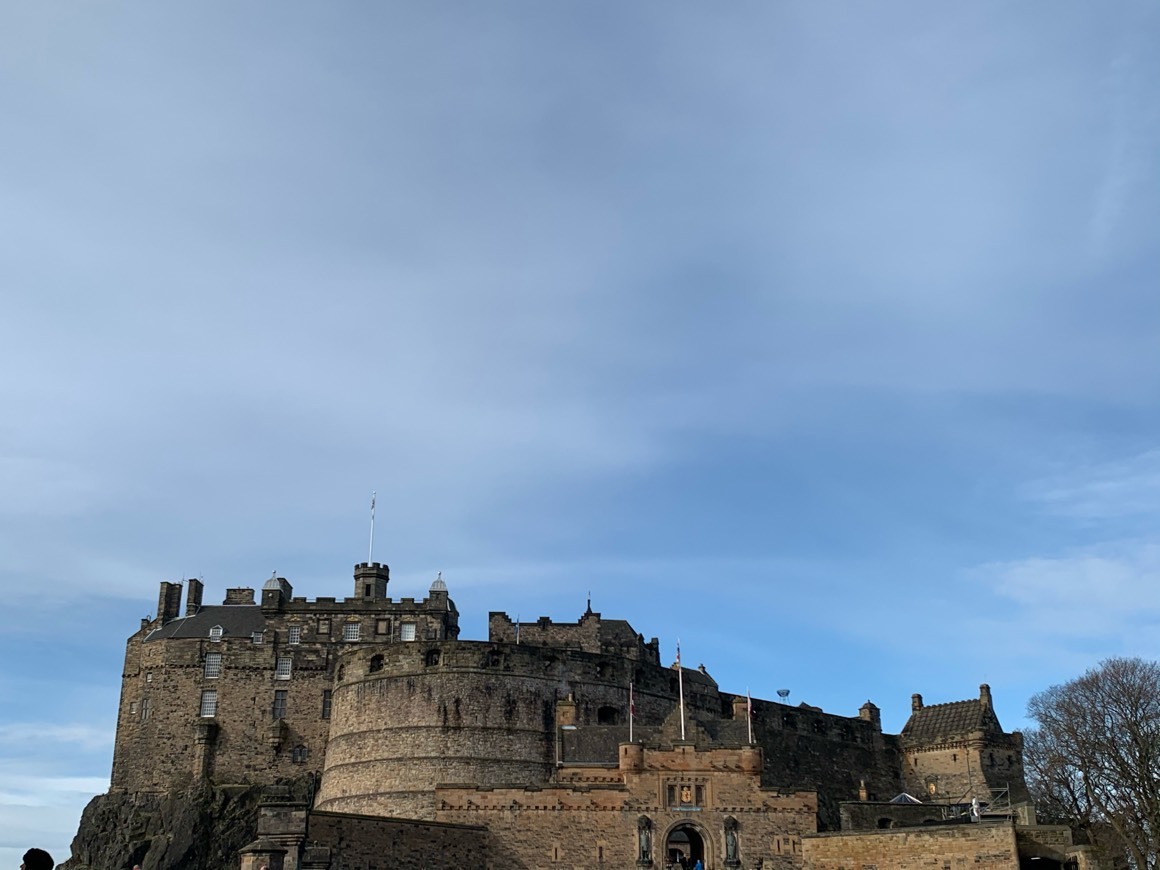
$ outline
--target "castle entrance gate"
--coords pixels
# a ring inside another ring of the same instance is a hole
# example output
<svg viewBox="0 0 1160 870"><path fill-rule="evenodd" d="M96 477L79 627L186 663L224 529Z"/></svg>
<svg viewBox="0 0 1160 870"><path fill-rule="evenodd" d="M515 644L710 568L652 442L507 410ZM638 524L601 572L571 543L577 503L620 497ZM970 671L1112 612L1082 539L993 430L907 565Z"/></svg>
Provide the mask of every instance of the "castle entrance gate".
<svg viewBox="0 0 1160 870"><path fill-rule="evenodd" d="M704 839L695 826L688 823L682 823L673 828L668 835L665 846L665 865L676 870L692 870L699 859L702 863L702 867L706 868Z"/></svg>

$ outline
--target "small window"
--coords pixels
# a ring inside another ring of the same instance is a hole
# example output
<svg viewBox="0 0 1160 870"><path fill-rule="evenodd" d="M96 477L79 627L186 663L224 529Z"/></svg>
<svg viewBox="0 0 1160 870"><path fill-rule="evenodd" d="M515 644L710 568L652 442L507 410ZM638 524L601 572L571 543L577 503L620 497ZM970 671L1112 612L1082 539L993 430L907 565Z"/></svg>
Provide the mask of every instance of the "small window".
<svg viewBox="0 0 1160 870"><path fill-rule="evenodd" d="M129 710L130 714L136 714L138 710L138 703L135 701L131 701Z"/></svg>
<svg viewBox="0 0 1160 870"><path fill-rule="evenodd" d="M272 710L272 718L277 720L286 718L288 692L285 690L276 690L274 694L274 698Z"/></svg>
<svg viewBox="0 0 1160 870"><path fill-rule="evenodd" d="M289 645L297 645L301 643L302 631L301 626L294 625L296 626L290 626L288 630L288 639L287 641Z"/></svg>
<svg viewBox="0 0 1160 870"><path fill-rule="evenodd" d="M400 627L400 640L406 642L415 641L416 637L416 625L413 623L403 623Z"/></svg>
<svg viewBox="0 0 1160 870"><path fill-rule="evenodd" d="M146 672L145 678L146 684L152 684L153 676L152 672Z"/></svg>
<svg viewBox="0 0 1160 870"><path fill-rule="evenodd" d="M376 620L375 634L380 636L389 635L391 632L391 627L390 620L385 618L380 618Z"/></svg>
<svg viewBox="0 0 1160 870"><path fill-rule="evenodd" d="M597 723L600 725L616 725L620 724L621 714L618 708L611 706L600 706L597 711Z"/></svg>
<svg viewBox="0 0 1160 870"><path fill-rule="evenodd" d="M317 625L318 634L329 636L331 632L331 620L328 618L319 618Z"/></svg>
<svg viewBox="0 0 1160 870"><path fill-rule="evenodd" d="M264 631L257 631L252 633L251 638L252 644L257 645L262 645L264 642Z"/></svg>
<svg viewBox="0 0 1160 870"><path fill-rule="evenodd" d="M142 722L148 719L150 714L150 702L148 698L142 698L140 705L140 716Z"/></svg>
<svg viewBox="0 0 1160 870"><path fill-rule="evenodd" d="M433 649L426 652L425 662L427 666L437 666L440 662L440 651L437 649Z"/></svg>
<svg viewBox="0 0 1160 870"><path fill-rule="evenodd" d="M201 694L199 716L203 718L210 718L216 716L217 700L217 690L204 690Z"/></svg>
<svg viewBox="0 0 1160 870"><path fill-rule="evenodd" d="M203 677L207 679L214 679L220 677L222 666L222 654L217 652L211 652L206 654L204 664Z"/></svg>
<svg viewBox="0 0 1160 870"><path fill-rule="evenodd" d="M292 667L292 658L289 656L278 656L276 662L275 675L275 679L285 680L290 679Z"/></svg>
<svg viewBox="0 0 1160 870"><path fill-rule="evenodd" d="M375 655L370 658L368 671L372 673L381 671L383 669L384 661L384 657L381 655Z"/></svg>
<svg viewBox="0 0 1160 870"><path fill-rule="evenodd" d="M304 764L308 758L309 752L307 748L301 744L292 749L291 754L291 759L294 764Z"/></svg>
<svg viewBox="0 0 1160 870"><path fill-rule="evenodd" d="M332 699L332 690L326 688L322 693L321 718L324 719L331 719Z"/></svg>
<svg viewBox="0 0 1160 870"><path fill-rule="evenodd" d="M351 623L344 623L342 629L342 640L346 642L355 642L360 640L360 631L361 627L359 623L355 622Z"/></svg>
<svg viewBox="0 0 1160 870"><path fill-rule="evenodd" d="M209 639L213 642L220 642L223 634L223 628L219 625L217 626L213 626L209 631Z"/></svg>

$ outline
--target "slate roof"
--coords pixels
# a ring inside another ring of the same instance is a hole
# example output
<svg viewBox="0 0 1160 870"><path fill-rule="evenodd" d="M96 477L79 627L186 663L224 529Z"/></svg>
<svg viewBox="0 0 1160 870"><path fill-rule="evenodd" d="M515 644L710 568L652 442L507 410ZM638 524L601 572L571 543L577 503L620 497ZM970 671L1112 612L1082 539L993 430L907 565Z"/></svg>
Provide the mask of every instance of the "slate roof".
<svg viewBox="0 0 1160 870"><path fill-rule="evenodd" d="M213 605L201 607L195 615L175 619L152 632L145 638L145 642L174 638L207 638L211 627L220 625L223 630L223 638L240 637L248 638L255 632L264 631L267 626L259 605L250 605Z"/></svg>
<svg viewBox="0 0 1160 870"><path fill-rule="evenodd" d="M991 707L977 699L925 706L913 712L902 731L902 737L910 741L933 742L961 737L974 731L1001 732L1001 727Z"/></svg>

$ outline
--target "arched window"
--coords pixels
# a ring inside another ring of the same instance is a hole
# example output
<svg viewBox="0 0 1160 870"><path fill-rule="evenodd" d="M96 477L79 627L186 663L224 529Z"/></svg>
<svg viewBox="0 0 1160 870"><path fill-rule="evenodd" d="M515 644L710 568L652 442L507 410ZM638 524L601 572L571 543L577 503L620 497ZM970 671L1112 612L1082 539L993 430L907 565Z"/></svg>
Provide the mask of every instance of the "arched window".
<svg viewBox="0 0 1160 870"><path fill-rule="evenodd" d="M427 666L437 666L440 662L440 651L437 649L433 649L426 652L425 662Z"/></svg>
<svg viewBox="0 0 1160 870"><path fill-rule="evenodd" d="M372 673L377 672L382 670L384 665L384 658L381 654L377 654L372 656L369 662L368 671Z"/></svg>

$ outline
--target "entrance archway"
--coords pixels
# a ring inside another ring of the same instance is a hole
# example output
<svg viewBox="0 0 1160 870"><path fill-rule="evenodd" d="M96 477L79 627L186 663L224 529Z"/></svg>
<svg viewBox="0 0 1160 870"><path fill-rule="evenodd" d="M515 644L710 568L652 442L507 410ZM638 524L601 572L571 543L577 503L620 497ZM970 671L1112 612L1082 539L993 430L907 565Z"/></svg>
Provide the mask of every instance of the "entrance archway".
<svg viewBox="0 0 1160 870"><path fill-rule="evenodd" d="M682 823L673 828L666 839L664 855L665 864L677 870L692 870L698 860L702 862L702 867L708 870L704 838L694 824Z"/></svg>

